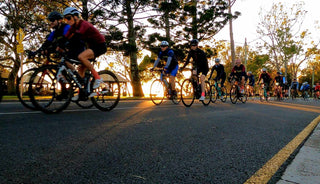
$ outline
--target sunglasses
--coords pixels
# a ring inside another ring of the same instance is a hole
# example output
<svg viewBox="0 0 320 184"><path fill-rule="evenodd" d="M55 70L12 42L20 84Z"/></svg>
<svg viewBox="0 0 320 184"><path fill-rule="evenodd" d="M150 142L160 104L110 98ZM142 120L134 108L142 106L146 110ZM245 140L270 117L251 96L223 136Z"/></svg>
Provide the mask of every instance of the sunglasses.
<svg viewBox="0 0 320 184"><path fill-rule="evenodd" d="M51 22L55 22L55 19L50 18L49 21Z"/></svg>
<svg viewBox="0 0 320 184"><path fill-rule="evenodd" d="M68 16L63 17L68 20L71 20L72 16L70 15Z"/></svg>
<svg viewBox="0 0 320 184"><path fill-rule="evenodd" d="M163 48L166 47L168 46L166 46L159 46Z"/></svg>

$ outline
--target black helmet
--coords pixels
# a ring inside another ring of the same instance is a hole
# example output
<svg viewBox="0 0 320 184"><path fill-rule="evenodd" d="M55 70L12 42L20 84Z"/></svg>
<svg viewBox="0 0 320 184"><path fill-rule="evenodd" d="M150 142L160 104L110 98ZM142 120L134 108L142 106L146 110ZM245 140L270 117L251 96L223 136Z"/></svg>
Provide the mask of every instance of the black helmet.
<svg viewBox="0 0 320 184"><path fill-rule="evenodd" d="M50 13L49 13L48 17L47 17L49 21L54 22L52 21L63 19L63 17L59 12L55 11L54 11Z"/></svg>
<svg viewBox="0 0 320 184"><path fill-rule="evenodd" d="M199 42L200 41L196 39L192 39L194 40L191 40L190 45L193 46L197 46Z"/></svg>

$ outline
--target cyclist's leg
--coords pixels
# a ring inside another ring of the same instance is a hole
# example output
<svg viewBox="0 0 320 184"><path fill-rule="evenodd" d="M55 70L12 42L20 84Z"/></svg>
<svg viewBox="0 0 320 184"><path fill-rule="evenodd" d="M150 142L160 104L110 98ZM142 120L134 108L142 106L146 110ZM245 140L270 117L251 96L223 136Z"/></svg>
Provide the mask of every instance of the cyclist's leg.
<svg viewBox="0 0 320 184"><path fill-rule="evenodd" d="M172 90L175 94L176 90L174 89L176 89L175 82L175 78L177 74L179 68L178 64L172 71L168 71L169 74L170 72L169 82Z"/></svg>
<svg viewBox="0 0 320 184"><path fill-rule="evenodd" d="M86 50L80 53L78 57L78 58L81 62L83 65L83 66L82 68L81 66L78 70L80 76L83 77L84 77L84 72L85 70L83 68L83 67L86 68L90 70L93 75L95 79L100 79L100 77L96 71L93 66L90 62L89 59L93 59L94 58L94 54L93 50L89 49L86 49Z"/></svg>

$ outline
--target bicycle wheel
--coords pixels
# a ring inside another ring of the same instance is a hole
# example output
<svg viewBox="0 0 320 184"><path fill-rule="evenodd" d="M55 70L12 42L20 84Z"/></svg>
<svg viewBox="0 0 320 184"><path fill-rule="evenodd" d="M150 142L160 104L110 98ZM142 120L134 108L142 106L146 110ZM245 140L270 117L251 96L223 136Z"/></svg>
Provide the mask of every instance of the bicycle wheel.
<svg viewBox="0 0 320 184"><path fill-rule="evenodd" d="M176 94L171 94L173 95L172 98L172 102L175 104L179 104L181 100L181 86L179 82L177 81L176 80L175 85Z"/></svg>
<svg viewBox="0 0 320 184"><path fill-rule="evenodd" d="M4 90L4 87L1 75L1 71L0 73L0 103L2 100L4 91L3 93Z"/></svg>
<svg viewBox="0 0 320 184"><path fill-rule="evenodd" d="M165 94L165 87L163 81L159 80L161 79L157 79L153 81L150 88L150 96L151 100L155 105L159 105L163 102Z"/></svg>
<svg viewBox="0 0 320 184"><path fill-rule="evenodd" d="M115 74L110 71L106 70L105 70L98 72L98 73L103 80L103 82L100 86L100 87L94 90L93 89L93 85L94 81L92 81L91 86L92 91L97 95L91 98L91 99L93 103L99 110L104 111L109 111L116 107L118 103L120 100L120 84L118 79Z"/></svg>
<svg viewBox="0 0 320 184"><path fill-rule="evenodd" d="M220 100L223 102L226 102L227 96L227 90L224 86L220 88L221 92Z"/></svg>
<svg viewBox="0 0 320 184"><path fill-rule="evenodd" d="M211 102L214 103L215 103L219 95L217 90L215 86L216 85L211 85Z"/></svg>
<svg viewBox="0 0 320 184"><path fill-rule="evenodd" d="M237 86L235 85L233 85L230 90L230 99L233 104L235 104L237 102L238 98L236 97L238 97L238 93Z"/></svg>
<svg viewBox="0 0 320 184"><path fill-rule="evenodd" d="M244 92L245 93L241 94L240 102L241 101L242 103L246 103L248 95L247 97L247 90L245 87Z"/></svg>
<svg viewBox="0 0 320 184"><path fill-rule="evenodd" d="M183 83L182 82L181 93L181 99L183 103L186 107L190 107L193 103L195 99L194 87L191 80L189 79L185 79Z"/></svg>
<svg viewBox="0 0 320 184"><path fill-rule="evenodd" d="M36 110L36 108L32 103L29 97L28 93L29 85L29 81L32 75L37 68L33 68L26 71L19 77L17 77L16 82L16 93L19 100L23 106L32 110Z"/></svg>
<svg viewBox="0 0 320 184"><path fill-rule="evenodd" d="M204 105L206 106L209 105L209 104L211 100L211 94L210 83L207 81L205 81L205 100L201 101L203 104Z"/></svg>
<svg viewBox="0 0 320 184"><path fill-rule="evenodd" d="M63 76L63 81L56 81L56 75L58 70L58 66L54 65L49 65L38 68L32 75L29 82L28 91L29 96L32 103L35 107L45 113L56 113L60 112L66 108L70 104L73 93L73 88L72 90L73 85L67 77Z"/></svg>

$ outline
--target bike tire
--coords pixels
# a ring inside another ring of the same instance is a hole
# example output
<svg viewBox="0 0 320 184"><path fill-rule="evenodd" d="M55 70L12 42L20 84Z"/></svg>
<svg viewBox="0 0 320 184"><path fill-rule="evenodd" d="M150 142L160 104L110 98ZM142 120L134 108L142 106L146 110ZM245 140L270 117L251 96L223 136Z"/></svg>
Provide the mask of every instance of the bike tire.
<svg viewBox="0 0 320 184"><path fill-rule="evenodd" d="M192 81L189 79L185 79L182 84L181 91L181 99L183 103L186 107L191 107L191 106L193 103L195 99L195 87L193 85Z"/></svg>
<svg viewBox="0 0 320 184"><path fill-rule="evenodd" d="M241 95L240 101L243 103L246 103L248 97L247 94L246 87L244 90L246 91L242 94Z"/></svg>
<svg viewBox="0 0 320 184"><path fill-rule="evenodd" d="M218 92L215 86L216 85L211 85L211 102L214 103L216 102L219 95L218 96Z"/></svg>
<svg viewBox="0 0 320 184"><path fill-rule="evenodd" d="M0 74L0 101L1 103L4 93L4 87L1 75L1 71Z"/></svg>
<svg viewBox="0 0 320 184"><path fill-rule="evenodd" d="M208 106L210 104L211 98L211 92L210 83L207 81L205 81L205 100L201 101L204 106Z"/></svg>
<svg viewBox="0 0 320 184"><path fill-rule="evenodd" d="M98 88L94 90L93 91L93 87L94 81L92 81L91 86L91 91L97 95L91 98L93 105L102 111L110 111L116 107L120 100L120 84L118 79L114 73L110 71L106 70L102 71L98 72L99 76L103 79L103 84Z"/></svg>
<svg viewBox="0 0 320 184"><path fill-rule="evenodd" d="M238 90L236 85L233 85L230 90L230 99L233 104L235 104L237 102L238 98Z"/></svg>
<svg viewBox="0 0 320 184"><path fill-rule="evenodd" d="M68 78L64 76L64 82L58 82L56 76L58 69L58 65L48 65L39 68L33 73L31 77L29 82L28 93L31 101L34 106L38 109L45 113L51 114L54 113L58 113L62 111L67 108L71 101L71 98L73 94L73 84ZM65 96L62 98L57 98L61 95Z"/></svg>
<svg viewBox="0 0 320 184"><path fill-rule="evenodd" d="M227 99L227 90L224 86L220 88L221 92L221 97L223 98L220 98L221 101L225 103Z"/></svg>
<svg viewBox="0 0 320 184"><path fill-rule="evenodd" d="M181 84L177 81L175 81L175 86L176 94L174 94L176 95L170 94L173 95L172 98L172 102L175 104L179 104L181 101Z"/></svg>
<svg viewBox="0 0 320 184"><path fill-rule="evenodd" d="M35 106L32 103L28 94L29 85L29 81L32 75L37 68L34 68L27 70L19 77L17 77L16 82L16 93L19 100L22 105L27 108L33 110L37 110ZM22 93L21 90L21 84L23 85L22 89ZM20 81L23 80L22 82Z"/></svg>
<svg viewBox="0 0 320 184"><path fill-rule="evenodd" d="M164 98L166 95L165 87L163 81L159 80L161 79L157 79L153 81L150 88L150 96L151 100L155 105L159 105L163 102Z"/></svg>

